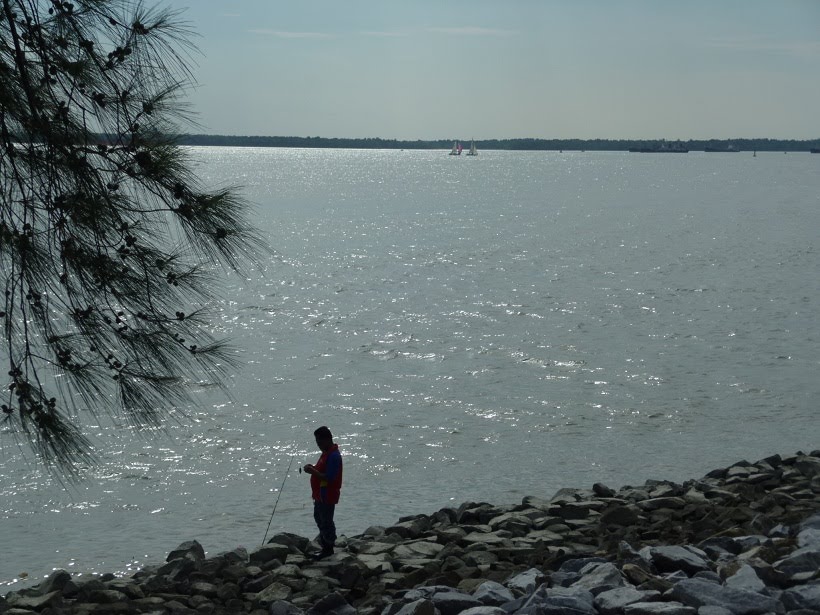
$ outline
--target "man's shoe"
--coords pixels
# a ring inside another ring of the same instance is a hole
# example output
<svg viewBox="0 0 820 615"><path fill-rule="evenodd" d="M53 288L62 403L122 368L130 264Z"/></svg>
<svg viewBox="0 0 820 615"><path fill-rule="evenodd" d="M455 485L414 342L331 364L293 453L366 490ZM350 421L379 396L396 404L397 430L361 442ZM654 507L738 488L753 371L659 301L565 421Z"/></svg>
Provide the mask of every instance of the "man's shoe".
<svg viewBox="0 0 820 615"><path fill-rule="evenodd" d="M328 557L334 554L333 548L323 548L322 550L311 555L311 559L315 561L323 559Z"/></svg>

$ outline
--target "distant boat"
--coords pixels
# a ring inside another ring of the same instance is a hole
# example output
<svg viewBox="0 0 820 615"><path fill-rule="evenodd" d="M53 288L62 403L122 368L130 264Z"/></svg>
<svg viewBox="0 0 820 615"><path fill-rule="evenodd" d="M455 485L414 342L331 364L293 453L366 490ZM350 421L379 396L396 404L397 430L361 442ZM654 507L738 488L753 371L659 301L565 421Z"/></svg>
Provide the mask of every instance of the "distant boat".
<svg viewBox="0 0 820 615"><path fill-rule="evenodd" d="M460 142L456 141L454 141L452 148L449 154L450 155L461 155L463 148L463 147Z"/></svg>
<svg viewBox="0 0 820 615"><path fill-rule="evenodd" d="M471 145L469 150L467 154L469 156L477 156L477 151L476 146L474 141L471 141Z"/></svg>

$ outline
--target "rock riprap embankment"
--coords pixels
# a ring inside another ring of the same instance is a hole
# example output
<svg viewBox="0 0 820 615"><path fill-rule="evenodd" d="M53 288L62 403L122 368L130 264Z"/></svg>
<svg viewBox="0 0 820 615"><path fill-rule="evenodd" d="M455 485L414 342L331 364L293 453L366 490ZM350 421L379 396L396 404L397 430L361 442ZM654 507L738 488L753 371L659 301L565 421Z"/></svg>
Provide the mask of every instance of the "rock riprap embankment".
<svg viewBox="0 0 820 615"><path fill-rule="evenodd" d="M526 496L520 504L508 506L469 502L428 515L405 517L392 527L371 527L361 535L340 540L336 555L314 562L308 555L317 547L306 538L291 534L277 534L265 546L249 553L243 547L208 558L199 542L186 542L170 553L164 565L145 568L127 579L106 575L81 581L60 570L36 587L10 593L0 600L3 615L114 614L267 614L502 615L506 613L552 615L695 615L820 614L820 451L783 457L777 455L752 463L742 461L681 484L656 479L615 490L597 483L590 489L562 489L550 499Z"/></svg>

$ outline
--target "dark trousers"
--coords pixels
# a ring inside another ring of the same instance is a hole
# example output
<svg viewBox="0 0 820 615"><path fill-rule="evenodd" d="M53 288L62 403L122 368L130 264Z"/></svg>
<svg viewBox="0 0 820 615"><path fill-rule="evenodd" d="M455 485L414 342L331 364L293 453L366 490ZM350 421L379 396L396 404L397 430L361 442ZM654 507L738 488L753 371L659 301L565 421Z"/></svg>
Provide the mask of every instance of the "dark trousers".
<svg viewBox="0 0 820 615"><path fill-rule="evenodd" d="M332 550L335 544L336 538L336 529L334 521L335 504L330 504L314 501L314 519L319 530L320 535L319 540L323 550Z"/></svg>

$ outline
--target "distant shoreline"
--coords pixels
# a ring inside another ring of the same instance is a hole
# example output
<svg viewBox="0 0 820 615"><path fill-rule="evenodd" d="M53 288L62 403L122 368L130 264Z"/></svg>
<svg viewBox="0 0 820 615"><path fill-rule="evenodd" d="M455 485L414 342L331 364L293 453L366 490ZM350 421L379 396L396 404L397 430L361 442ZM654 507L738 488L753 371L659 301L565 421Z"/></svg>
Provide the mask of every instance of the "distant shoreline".
<svg viewBox="0 0 820 615"><path fill-rule="evenodd" d="M683 140L667 141L662 140L552 139L494 139L474 140L478 150L561 151L626 151L655 146L664 143L685 148L692 152L709 150L714 152L751 151L806 152L820 148L820 139L800 140L739 138L735 139ZM335 138L279 136L244 136L187 134L178 136L178 143L182 145L209 146L347 149L384 149L427 150L450 149L454 139L424 140L405 140L374 138ZM467 147L471 140L459 140Z"/></svg>

